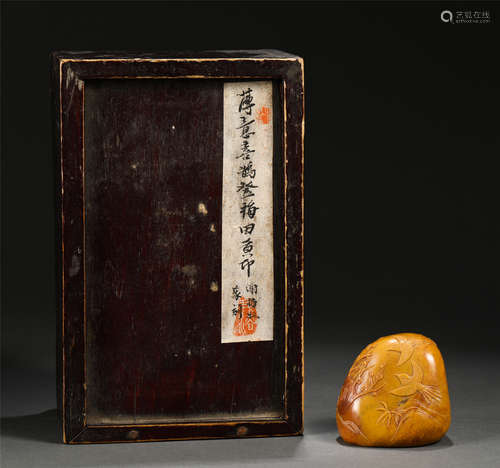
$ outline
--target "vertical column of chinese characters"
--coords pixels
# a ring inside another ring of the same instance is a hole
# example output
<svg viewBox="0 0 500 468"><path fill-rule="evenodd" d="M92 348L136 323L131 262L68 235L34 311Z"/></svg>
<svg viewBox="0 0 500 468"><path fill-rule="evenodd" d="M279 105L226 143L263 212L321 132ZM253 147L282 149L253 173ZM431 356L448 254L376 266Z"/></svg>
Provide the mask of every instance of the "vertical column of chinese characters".
<svg viewBox="0 0 500 468"><path fill-rule="evenodd" d="M273 147L272 112L272 83L268 82L224 83L224 138L223 161L222 240L221 342L261 341L273 339L273 320L274 306L272 173Z"/></svg>
<svg viewBox="0 0 500 468"><path fill-rule="evenodd" d="M238 160L238 182L235 193L239 194L241 222L239 229L241 236L241 260L238 265L245 273L248 279L244 292L242 293L238 284L233 285L233 307L232 312L235 319L233 329L233 335L238 336L254 334L257 328L257 300L256 296L258 288L257 284L251 281L253 268L256 260L253 252L254 246L252 236L256 223L256 214L259 209L255 202L255 192L258 186L254 183L257 171L253 163L255 152L251 141L255 135L255 119L253 113L255 105L252 87L248 87L237 94L239 100L238 107L239 121L236 129L239 133L240 146L238 154L234 157Z"/></svg>

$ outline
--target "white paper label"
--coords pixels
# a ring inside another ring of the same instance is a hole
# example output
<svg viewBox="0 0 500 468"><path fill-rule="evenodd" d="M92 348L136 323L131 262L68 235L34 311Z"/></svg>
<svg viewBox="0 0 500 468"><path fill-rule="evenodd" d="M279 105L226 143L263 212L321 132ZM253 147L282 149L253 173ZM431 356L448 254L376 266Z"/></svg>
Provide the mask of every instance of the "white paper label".
<svg viewBox="0 0 500 468"><path fill-rule="evenodd" d="M268 81L224 83L224 94L223 187L222 223L222 282L221 343L273 340L274 283L273 266L273 214L272 181L273 137L272 82Z"/></svg>

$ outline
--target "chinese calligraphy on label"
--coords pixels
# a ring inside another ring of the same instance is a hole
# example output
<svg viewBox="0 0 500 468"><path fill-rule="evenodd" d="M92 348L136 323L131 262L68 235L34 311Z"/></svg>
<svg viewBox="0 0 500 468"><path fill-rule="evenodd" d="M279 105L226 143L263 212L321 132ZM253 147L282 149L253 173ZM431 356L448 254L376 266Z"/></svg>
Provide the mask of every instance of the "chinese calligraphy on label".
<svg viewBox="0 0 500 468"><path fill-rule="evenodd" d="M273 139L272 116L272 82L268 81L224 83L223 197L222 216L222 268L221 343L273 340L274 279L273 270L273 217L272 181Z"/></svg>

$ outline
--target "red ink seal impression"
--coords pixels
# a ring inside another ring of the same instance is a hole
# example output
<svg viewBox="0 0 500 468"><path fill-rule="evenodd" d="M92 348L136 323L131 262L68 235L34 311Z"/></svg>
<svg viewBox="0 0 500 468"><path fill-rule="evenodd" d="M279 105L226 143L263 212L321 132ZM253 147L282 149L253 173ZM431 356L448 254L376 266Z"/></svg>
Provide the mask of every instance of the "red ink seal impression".
<svg viewBox="0 0 500 468"><path fill-rule="evenodd" d="M268 124L270 120L270 108L265 106L264 106L258 111L257 118L257 119L261 121L264 124Z"/></svg>
<svg viewBox="0 0 500 468"><path fill-rule="evenodd" d="M240 297L238 304L238 309L233 328L233 335L238 336L251 335L255 333L257 326L257 320L258 318L256 308L256 300L252 298L248 298Z"/></svg>

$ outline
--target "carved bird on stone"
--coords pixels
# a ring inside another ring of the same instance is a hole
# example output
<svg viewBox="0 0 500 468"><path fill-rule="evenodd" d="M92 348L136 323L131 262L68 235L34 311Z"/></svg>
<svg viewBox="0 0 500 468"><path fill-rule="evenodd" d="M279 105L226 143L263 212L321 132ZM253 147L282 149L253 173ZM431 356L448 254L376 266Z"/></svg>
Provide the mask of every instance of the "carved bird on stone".
<svg viewBox="0 0 500 468"><path fill-rule="evenodd" d="M422 384L423 376L423 369L415 362L411 363L413 372L411 376L404 373L394 374L400 382L401 386L389 392L398 396L407 397L411 396L419 392L428 403L434 400L438 400L440 396L439 390L432 386Z"/></svg>

